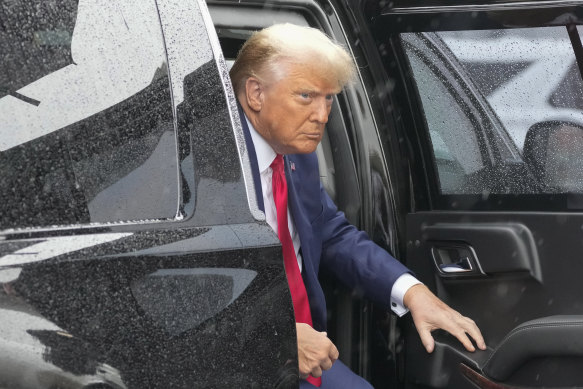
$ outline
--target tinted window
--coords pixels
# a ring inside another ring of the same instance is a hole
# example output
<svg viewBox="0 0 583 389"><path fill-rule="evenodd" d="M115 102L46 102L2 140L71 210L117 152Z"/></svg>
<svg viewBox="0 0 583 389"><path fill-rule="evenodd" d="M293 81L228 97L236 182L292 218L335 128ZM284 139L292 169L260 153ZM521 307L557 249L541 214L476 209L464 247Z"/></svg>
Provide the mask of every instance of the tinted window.
<svg viewBox="0 0 583 389"><path fill-rule="evenodd" d="M481 194L486 200L490 194L531 194L583 192L583 160L578 157L583 133L583 84L571 41L566 27L545 27L524 29L441 32L435 34L423 33L410 33L401 35L429 132L439 179L440 194ZM426 42L412 45L407 42Z"/></svg>
<svg viewBox="0 0 583 389"><path fill-rule="evenodd" d="M527 131L534 124L560 117L565 120L583 120L582 106L577 109L569 108L582 94L581 76L577 70L575 54L566 27L545 27L524 29L451 32L442 32L438 33L449 48L484 94L519 149L523 147ZM573 82L566 85L566 81Z"/></svg>
<svg viewBox="0 0 583 389"><path fill-rule="evenodd" d="M552 107L569 109L582 110L583 108L583 83L579 72L576 63L573 63L559 84L558 84L549 98L549 103Z"/></svg>
<svg viewBox="0 0 583 389"><path fill-rule="evenodd" d="M2 66L0 104L0 228L54 225L77 223L174 218L178 208L177 157L167 65L155 1L110 3L105 1L89 2L22 2L3 2L0 9L2 24Z"/></svg>
<svg viewBox="0 0 583 389"><path fill-rule="evenodd" d="M476 133L475 126L458 100L455 89L451 87L443 77L439 77L436 69L432 70L429 63L436 58L430 57L422 57L413 50L412 46L406 45L412 70L419 90L426 122L433 147L435 160L438 171L441 189L443 193L455 193L464 190L465 176L473 173L483 168L481 153Z"/></svg>

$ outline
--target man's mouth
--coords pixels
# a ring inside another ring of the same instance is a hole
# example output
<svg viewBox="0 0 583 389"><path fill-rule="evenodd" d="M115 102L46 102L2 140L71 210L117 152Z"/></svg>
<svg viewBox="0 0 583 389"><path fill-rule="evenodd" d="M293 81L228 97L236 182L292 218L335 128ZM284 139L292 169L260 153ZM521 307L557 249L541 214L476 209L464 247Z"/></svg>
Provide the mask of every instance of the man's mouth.
<svg viewBox="0 0 583 389"><path fill-rule="evenodd" d="M319 133L307 133L306 136L307 137L312 140L319 140L321 137L321 133L317 132Z"/></svg>

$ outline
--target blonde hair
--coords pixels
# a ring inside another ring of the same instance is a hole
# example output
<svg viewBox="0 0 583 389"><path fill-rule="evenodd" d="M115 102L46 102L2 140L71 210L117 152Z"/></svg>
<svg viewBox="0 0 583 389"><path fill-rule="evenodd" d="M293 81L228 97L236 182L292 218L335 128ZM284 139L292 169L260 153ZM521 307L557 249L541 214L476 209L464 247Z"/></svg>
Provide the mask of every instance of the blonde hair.
<svg viewBox="0 0 583 389"><path fill-rule="evenodd" d="M246 41L239 52L230 72L231 79L237 96L245 87L245 82L250 77L255 77L264 81L268 76L283 77L282 62L295 63L318 63L327 73L331 73L338 82L338 86L342 88L354 78L355 68L351 57L344 47L332 40L318 29L286 23L284 24L277 24L256 32Z"/></svg>

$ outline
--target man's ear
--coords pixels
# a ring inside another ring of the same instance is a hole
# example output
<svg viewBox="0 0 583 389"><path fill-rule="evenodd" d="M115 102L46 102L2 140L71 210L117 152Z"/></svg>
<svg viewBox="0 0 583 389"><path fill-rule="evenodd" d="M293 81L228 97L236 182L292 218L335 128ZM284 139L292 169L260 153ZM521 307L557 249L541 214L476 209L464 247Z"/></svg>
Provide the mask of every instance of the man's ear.
<svg viewBox="0 0 583 389"><path fill-rule="evenodd" d="M263 87L261 83L257 78L253 77L249 77L245 83L245 96L247 104L252 110L258 112L261 110L263 103Z"/></svg>

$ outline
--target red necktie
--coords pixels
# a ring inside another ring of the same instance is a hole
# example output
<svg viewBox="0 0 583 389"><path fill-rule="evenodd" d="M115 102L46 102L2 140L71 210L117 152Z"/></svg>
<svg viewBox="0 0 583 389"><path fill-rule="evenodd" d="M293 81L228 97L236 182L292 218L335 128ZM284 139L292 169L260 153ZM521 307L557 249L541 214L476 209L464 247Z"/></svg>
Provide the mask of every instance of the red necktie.
<svg viewBox="0 0 583 389"><path fill-rule="evenodd" d="M307 294L300 271L292 240L288 226L287 207L288 201L288 194L284 168L283 156L278 154L271 165L273 171L272 182L273 195L276 207L277 214L278 236L282 246L285 269L293 304L296 322L309 324L312 327L312 322L309 304ZM306 381L320 388L321 384L321 378L315 378L310 375Z"/></svg>

